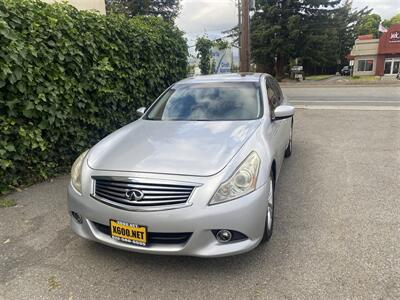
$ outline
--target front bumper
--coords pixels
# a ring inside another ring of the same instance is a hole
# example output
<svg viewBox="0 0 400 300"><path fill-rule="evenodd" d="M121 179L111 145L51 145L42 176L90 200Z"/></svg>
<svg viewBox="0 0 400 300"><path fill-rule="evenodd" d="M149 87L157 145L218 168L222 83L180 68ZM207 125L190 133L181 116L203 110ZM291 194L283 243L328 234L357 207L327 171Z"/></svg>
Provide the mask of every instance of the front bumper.
<svg viewBox="0 0 400 300"><path fill-rule="evenodd" d="M263 236L266 214L268 186L264 185L253 192L236 200L216 205L208 206L204 200L196 201L196 198L202 197L201 190L196 193L196 197L192 199L193 205L178 209L155 211L129 211L109 206L89 196L79 195L70 185L68 189L68 204L69 212L75 212L83 216L81 225L71 216L71 226L75 233L84 238L117 248L125 250L144 253L212 257L216 257L240 254L251 250L259 244ZM162 244L152 243L145 247L124 243L113 239L107 234L100 230L96 224L108 225L111 219L147 226L148 232L165 233L179 233L188 232L192 233L190 237L186 242L177 244ZM221 243L217 241L211 230L224 229L237 231L245 235L247 239L225 243Z"/></svg>

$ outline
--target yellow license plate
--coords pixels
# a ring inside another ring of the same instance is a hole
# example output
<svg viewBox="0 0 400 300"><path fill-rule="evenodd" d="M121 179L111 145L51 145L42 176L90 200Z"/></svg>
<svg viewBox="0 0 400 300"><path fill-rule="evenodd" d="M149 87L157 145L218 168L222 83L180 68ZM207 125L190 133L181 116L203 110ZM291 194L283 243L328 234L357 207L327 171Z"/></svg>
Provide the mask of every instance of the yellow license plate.
<svg viewBox="0 0 400 300"><path fill-rule="evenodd" d="M114 220L110 220L111 237L114 239L125 242L138 245L145 246L147 245L147 227Z"/></svg>

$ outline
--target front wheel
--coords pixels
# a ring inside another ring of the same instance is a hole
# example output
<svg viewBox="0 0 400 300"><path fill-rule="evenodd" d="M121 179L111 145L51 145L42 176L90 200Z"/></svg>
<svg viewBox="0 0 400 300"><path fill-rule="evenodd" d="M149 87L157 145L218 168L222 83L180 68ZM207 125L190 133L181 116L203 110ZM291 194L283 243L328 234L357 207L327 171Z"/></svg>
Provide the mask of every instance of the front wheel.
<svg viewBox="0 0 400 300"><path fill-rule="evenodd" d="M266 216L264 233L263 235L262 242L266 242L270 240L272 236L273 231L274 217L274 191L275 185L273 173L271 172L268 183L269 189L268 195L267 198L267 211Z"/></svg>

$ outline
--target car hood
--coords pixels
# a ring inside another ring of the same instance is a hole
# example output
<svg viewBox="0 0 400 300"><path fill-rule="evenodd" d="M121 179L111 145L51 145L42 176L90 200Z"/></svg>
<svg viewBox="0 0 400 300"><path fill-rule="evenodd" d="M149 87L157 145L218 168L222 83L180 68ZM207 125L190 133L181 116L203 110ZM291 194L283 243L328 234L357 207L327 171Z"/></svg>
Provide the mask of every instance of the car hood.
<svg viewBox="0 0 400 300"><path fill-rule="evenodd" d="M137 172L205 176L214 175L223 169L253 133L260 124L260 120L242 121L208 121L204 122L198 121L161 121L139 120L124 127L110 135L97 144L89 153L88 164L92 169Z"/></svg>

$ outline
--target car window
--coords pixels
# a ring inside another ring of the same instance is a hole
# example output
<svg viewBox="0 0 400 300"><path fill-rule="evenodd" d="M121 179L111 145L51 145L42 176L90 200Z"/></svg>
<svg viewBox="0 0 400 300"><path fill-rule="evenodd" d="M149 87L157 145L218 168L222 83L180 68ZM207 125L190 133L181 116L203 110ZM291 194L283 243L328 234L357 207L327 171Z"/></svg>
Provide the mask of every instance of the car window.
<svg viewBox="0 0 400 300"><path fill-rule="evenodd" d="M173 87L161 97L149 111L146 115L145 119L153 120L172 121L170 120L181 121L185 120L192 121L207 121L230 120L247 120L256 119L260 117L262 113L262 108L259 84L250 82L246 83L230 83L215 83L187 84L181 84Z"/></svg>
<svg viewBox="0 0 400 300"><path fill-rule="evenodd" d="M272 88L273 88L275 93L277 96L278 106L282 104L283 100L283 94L278 82L277 81L275 78L271 77L270 77Z"/></svg>
<svg viewBox="0 0 400 300"><path fill-rule="evenodd" d="M277 87L274 83L271 77L267 77L266 80L266 85L268 97L269 104L271 112L272 113L276 107L280 105L281 101L280 92L279 94L279 89L277 89Z"/></svg>

